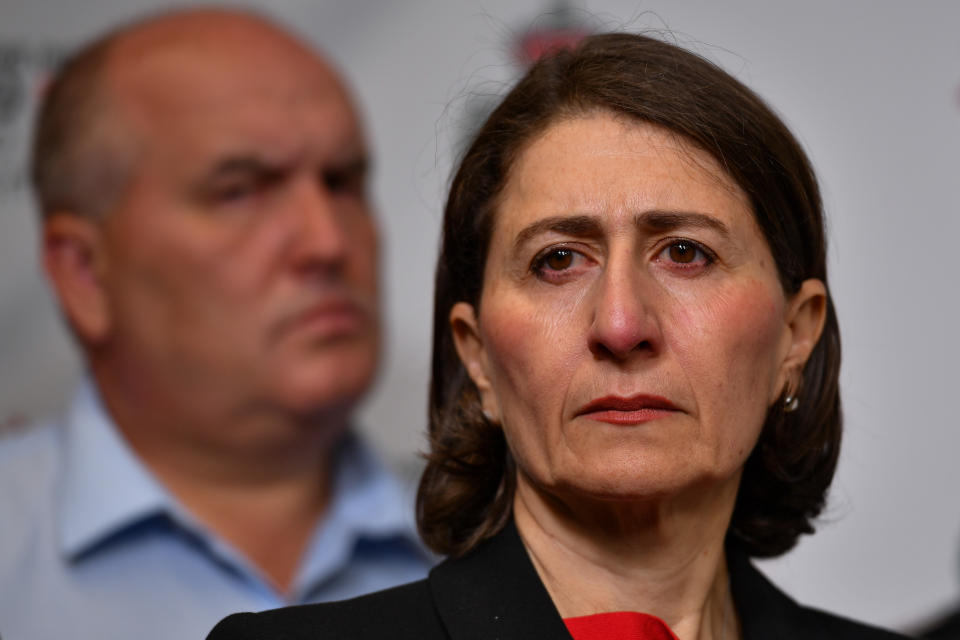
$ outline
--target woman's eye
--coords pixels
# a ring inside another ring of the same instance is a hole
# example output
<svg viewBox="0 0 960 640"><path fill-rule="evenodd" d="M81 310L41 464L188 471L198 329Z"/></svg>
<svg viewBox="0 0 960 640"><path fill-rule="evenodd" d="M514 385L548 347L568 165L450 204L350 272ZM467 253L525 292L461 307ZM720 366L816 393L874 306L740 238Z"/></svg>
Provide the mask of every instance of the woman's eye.
<svg viewBox="0 0 960 640"><path fill-rule="evenodd" d="M673 241L661 251L660 258L685 268L692 267L701 267L711 265L714 261L714 257L700 245L695 242L682 239L678 239Z"/></svg>
<svg viewBox="0 0 960 640"><path fill-rule="evenodd" d="M541 254L534 260L531 270L541 279L554 280L568 276L576 272L578 266L583 266L583 262L586 258L579 252L568 248L556 247Z"/></svg>
<svg viewBox="0 0 960 640"><path fill-rule="evenodd" d="M680 241L670 245L668 248L670 258L675 262L686 264L693 262L697 257L699 249L691 243Z"/></svg>
<svg viewBox="0 0 960 640"><path fill-rule="evenodd" d="M553 270L559 271L569 268L573 261L573 251L566 249L558 249L547 254L543 260L543 265Z"/></svg>

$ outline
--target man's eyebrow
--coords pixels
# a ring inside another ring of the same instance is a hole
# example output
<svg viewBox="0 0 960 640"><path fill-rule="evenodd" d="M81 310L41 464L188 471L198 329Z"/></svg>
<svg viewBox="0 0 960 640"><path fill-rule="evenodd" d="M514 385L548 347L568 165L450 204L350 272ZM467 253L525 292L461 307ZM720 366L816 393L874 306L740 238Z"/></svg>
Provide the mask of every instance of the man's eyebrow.
<svg viewBox="0 0 960 640"><path fill-rule="evenodd" d="M602 226L598 218L585 215L575 215L573 216L555 216L541 219L523 228L517 235L514 242L514 250L519 249L532 238L542 233L553 232L579 237L597 237L602 235Z"/></svg>
<svg viewBox="0 0 960 640"><path fill-rule="evenodd" d="M703 213L680 211L653 210L644 212L635 216L635 221L638 227L656 232L663 232L685 227L703 228L713 230L726 238L730 236L730 229L726 224L714 217Z"/></svg>
<svg viewBox="0 0 960 640"><path fill-rule="evenodd" d="M197 182L198 186L235 176L256 176L264 178L278 177L283 175L291 166L287 162L272 160L258 155L250 154L248 155L235 155L223 157L215 162L212 167L203 173Z"/></svg>

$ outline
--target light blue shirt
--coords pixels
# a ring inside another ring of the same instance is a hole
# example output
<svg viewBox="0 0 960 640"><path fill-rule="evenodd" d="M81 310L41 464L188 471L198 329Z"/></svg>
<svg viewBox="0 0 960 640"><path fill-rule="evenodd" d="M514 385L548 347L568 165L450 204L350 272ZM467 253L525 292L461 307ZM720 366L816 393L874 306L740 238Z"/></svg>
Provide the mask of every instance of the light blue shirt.
<svg viewBox="0 0 960 640"><path fill-rule="evenodd" d="M283 597L243 555L196 521L159 483L133 453L103 409L94 386L89 381L80 388L63 422L40 425L0 438L0 636L3 640L74 639L200 640L224 615L239 611L255 611L291 604L341 599L424 577L432 560L418 543L412 521L412 496L355 436L349 436L338 453L332 502L309 545L289 599Z"/></svg>

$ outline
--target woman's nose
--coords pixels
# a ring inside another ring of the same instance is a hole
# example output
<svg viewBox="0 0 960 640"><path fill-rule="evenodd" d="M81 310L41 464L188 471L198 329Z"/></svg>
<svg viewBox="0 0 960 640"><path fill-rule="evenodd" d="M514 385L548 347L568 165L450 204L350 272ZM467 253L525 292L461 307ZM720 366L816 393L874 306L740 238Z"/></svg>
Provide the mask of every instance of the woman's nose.
<svg viewBox="0 0 960 640"><path fill-rule="evenodd" d="M654 293L649 283L645 283L635 265L625 264L621 266L610 265L604 273L597 296L589 336L589 347L594 356L624 360L641 355L651 355L659 349L661 335L653 300Z"/></svg>

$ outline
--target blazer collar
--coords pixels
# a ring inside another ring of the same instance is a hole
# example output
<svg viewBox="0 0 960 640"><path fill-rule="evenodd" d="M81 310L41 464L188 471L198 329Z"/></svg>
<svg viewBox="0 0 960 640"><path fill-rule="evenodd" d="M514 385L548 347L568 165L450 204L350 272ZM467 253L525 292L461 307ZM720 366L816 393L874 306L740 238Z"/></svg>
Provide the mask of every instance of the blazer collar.
<svg viewBox="0 0 960 640"><path fill-rule="evenodd" d="M800 606L788 596L781 591L753 566L744 550L736 544L727 544L726 553L732 593L736 609L739 616L744 640L766 640L770 638L791 638L796 636L797 619L801 612Z"/></svg>
<svg viewBox="0 0 960 640"><path fill-rule="evenodd" d="M462 558L449 559L432 570L427 580L435 605L452 640L528 640L532 638L571 639L567 629L531 562L512 518L502 531ZM801 608L764 577L750 562L745 552L736 545L727 545L727 557L733 598L741 621L744 640L764 640L795 637L793 629Z"/></svg>
<svg viewBox="0 0 960 640"><path fill-rule="evenodd" d="M466 556L446 561L431 571L428 580L430 590L440 616L452 640L529 640L533 638L548 638L570 640L570 636L546 589L540 580L525 550L512 518L500 533L486 541Z"/></svg>

